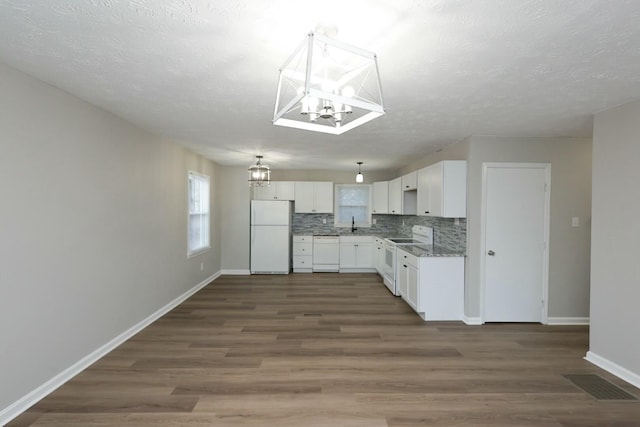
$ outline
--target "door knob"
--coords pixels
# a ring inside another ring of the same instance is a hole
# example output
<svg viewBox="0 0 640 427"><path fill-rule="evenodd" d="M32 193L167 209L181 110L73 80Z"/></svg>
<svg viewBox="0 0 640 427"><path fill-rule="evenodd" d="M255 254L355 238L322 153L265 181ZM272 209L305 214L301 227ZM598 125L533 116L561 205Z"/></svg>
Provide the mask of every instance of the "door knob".
<svg viewBox="0 0 640 427"><path fill-rule="evenodd" d="M494 256L495 254L496 253L492 250L489 250L488 253L489 256Z"/></svg>

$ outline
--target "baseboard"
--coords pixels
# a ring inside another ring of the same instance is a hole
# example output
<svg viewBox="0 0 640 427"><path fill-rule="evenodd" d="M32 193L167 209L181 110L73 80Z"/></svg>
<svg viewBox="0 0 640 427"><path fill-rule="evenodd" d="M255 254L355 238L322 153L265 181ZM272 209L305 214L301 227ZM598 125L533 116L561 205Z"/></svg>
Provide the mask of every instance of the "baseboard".
<svg viewBox="0 0 640 427"><path fill-rule="evenodd" d="M638 388L640 388L640 375L636 374L621 366L613 362L590 351L588 351L584 359L608 372L629 383Z"/></svg>
<svg viewBox="0 0 640 427"><path fill-rule="evenodd" d="M250 275L250 270L246 269L247 270L237 269L223 269L222 271L221 269L221 274L226 275Z"/></svg>
<svg viewBox="0 0 640 427"><path fill-rule="evenodd" d="M174 308L221 275L220 270L193 287L149 316L84 357L32 391L4 409L0 410L0 426L5 425L78 374L136 334Z"/></svg>
<svg viewBox="0 0 640 427"><path fill-rule="evenodd" d="M548 317L547 322L548 325L590 325L590 317Z"/></svg>
<svg viewBox="0 0 640 427"><path fill-rule="evenodd" d="M469 317L465 315L464 314L462 319L465 324L470 325L481 325L484 323L480 317Z"/></svg>
<svg viewBox="0 0 640 427"><path fill-rule="evenodd" d="M339 273L377 273L377 270L374 268L343 268L338 270Z"/></svg>

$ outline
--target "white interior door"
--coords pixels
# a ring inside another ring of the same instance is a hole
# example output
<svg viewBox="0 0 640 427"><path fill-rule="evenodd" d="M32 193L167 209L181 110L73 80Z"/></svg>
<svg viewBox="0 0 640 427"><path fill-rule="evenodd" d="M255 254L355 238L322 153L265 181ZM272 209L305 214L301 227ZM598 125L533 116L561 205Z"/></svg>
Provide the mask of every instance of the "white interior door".
<svg viewBox="0 0 640 427"><path fill-rule="evenodd" d="M545 307L547 256L546 244L548 232L548 196L550 165L544 164L485 164L483 184L484 210L484 322L543 322L543 311Z"/></svg>

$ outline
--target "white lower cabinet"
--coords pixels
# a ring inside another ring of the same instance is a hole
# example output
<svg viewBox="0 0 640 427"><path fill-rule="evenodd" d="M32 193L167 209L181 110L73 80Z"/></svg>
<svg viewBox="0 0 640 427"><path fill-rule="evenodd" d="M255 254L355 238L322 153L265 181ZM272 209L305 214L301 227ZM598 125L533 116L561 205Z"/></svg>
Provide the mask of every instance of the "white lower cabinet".
<svg viewBox="0 0 640 427"><path fill-rule="evenodd" d="M399 292L404 301L416 311L423 320L443 321L448 320L462 320L464 303L464 257L417 257L398 246L397 265L397 276Z"/></svg>
<svg viewBox="0 0 640 427"><path fill-rule="evenodd" d="M373 243L373 236L340 236L340 272L374 272Z"/></svg>
<svg viewBox="0 0 640 427"><path fill-rule="evenodd" d="M385 258L385 254L384 241L381 237L374 237L373 255L373 259L374 267L378 274L382 276L382 272L384 267Z"/></svg>
<svg viewBox="0 0 640 427"><path fill-rule="evenodd" d="M313 236L309 235L295 235L293 238L293 271L300 273L312 273L313 251Z"/></svg>

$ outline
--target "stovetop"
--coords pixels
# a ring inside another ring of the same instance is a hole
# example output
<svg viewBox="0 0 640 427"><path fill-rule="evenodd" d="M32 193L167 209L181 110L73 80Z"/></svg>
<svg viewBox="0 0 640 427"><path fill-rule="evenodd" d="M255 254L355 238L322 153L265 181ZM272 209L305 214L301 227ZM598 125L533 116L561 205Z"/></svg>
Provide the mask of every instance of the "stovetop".
<svg viewBox="0 0 640 427"><path fill-rule="evenodd" d="M409 245L416 244L424 244L424 242L413 238L389 238L387 240L393 243L398 244L405 244Z"/></svg>

